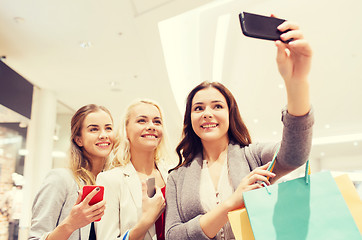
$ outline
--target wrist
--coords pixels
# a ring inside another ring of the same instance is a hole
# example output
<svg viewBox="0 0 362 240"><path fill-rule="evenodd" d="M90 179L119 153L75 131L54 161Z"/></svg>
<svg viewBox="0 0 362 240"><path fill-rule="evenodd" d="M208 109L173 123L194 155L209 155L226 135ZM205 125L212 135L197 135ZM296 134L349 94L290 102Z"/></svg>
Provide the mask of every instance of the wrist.
<svg viewBox="0 0 362 240"><path fill-rule="evenodd" d="M74 231L78 229L76 226L69 221L68 217L61 222L59 226L62 231L65 235L71 235Z"/></svg>

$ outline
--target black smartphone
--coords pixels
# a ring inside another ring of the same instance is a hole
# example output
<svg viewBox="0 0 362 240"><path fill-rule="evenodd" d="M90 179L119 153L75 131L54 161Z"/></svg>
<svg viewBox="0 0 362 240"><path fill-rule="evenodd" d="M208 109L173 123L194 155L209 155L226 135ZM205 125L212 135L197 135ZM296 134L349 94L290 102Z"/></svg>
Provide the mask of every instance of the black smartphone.
<svg viewBox="0 0 362 240"><path fill-rule="evenodd" d="M150 198L154 196L156 192L155 185L155 178L153 177L149 178L148 178L146 182L147 188L147 193Z"/></svg>
<svg viewBox="0 0 362 240"><path fill-rule="evenodd" d="M280 35L285 32L278 31L277 27L286 20L282 19L276 18L245 12L239 13L239 18L242 31L245 36L262 39L269 40L281 40Z"/></svg>

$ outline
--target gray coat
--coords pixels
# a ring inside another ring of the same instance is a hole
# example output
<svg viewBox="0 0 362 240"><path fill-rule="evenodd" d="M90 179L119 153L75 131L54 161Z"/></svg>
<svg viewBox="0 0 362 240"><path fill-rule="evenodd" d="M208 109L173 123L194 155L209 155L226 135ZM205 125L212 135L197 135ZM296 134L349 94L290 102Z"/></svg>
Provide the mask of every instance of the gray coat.
<svg viewBox="0 0 362 240"><path fill-rule="evenodd" d="M37 194L33 202L31 226L29 234L29 240L45 239L51 231L52 231L68 216L78 197L78 191L79 189L70 170L68 169L58 168L50 171L46 177L39 192ZM69 238L69 240L89 240L90 224L75 231Z"/></svg>
<svg viewBox="0 0 362 240"><path fill-rule="evenodd" d="M174 240L181 239L189 239L196 240L209 239L202 230L199 222L199 218L206 213L201 204L199 195L200 179L202 164L202 157L201 152L190 164L183 166L172 172L169 176L166 189L166 198L167 202L166 213L166 224L165 231L166 239ZM283 136L280 149L277 156L278 162L287 166L293 166L295 167L303 165L308 158L311 149L312 133L312 128L314 121L313 112L301 117L297 117L290 115L285 111L282 112L282 121L284 125ZM228 147L228 156L227 163L229 176L231 180L233 189L237 188L242 179L254 169L272 160L272 157L280 144L251 144L246 147L240 147L238 144L230 143ZM226 231L227 239L234 239L230 227L226 227Z"/></svg>

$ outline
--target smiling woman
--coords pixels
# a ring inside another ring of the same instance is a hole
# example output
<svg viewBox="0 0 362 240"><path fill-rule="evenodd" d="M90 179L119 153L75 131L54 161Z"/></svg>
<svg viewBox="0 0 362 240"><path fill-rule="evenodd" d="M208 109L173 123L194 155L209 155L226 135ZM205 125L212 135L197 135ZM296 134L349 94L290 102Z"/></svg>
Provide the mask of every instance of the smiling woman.
<svg viewBox="0 0 362 240"><path fill-rule="evenodd" d="M99 190L99 188L94 189L83 201L81 188L85 185L94 185L96 177L102 170L107 168L108 156L112 150L114 144L113 121L111 114L106 108L92 104L79 108L72 118L71 123L71 148L70 169L54 169L47 175L41 188L35 198L32 211L32 219L29 239L33 240L37 239L58 240L66 239L75 240L82 240L95 239L94 227L91 223L103 216L105 207L105 200L91 206L88 203Z"/></svg>
<svg viewBox="0 0 362 240"><path fill-rule="evenodd" d="M165 133L163 122L163 117L159 106L151 101L140 100L136 102L128 107L122 125L120 133L120 141L116 145L115 159L111 162L115 168L100 174L97 179L97 184L105 186L105 199L107 203L105 214L102 219L97 225L97 239L124 239L128 237L131 239L164 239L164 218L163 214L165 206L165 186L168 174L168 169ZM150 197L147 193L150 187L155 188L155 194ZM146 181L155 183L153 185L146 185Z"/></svg>

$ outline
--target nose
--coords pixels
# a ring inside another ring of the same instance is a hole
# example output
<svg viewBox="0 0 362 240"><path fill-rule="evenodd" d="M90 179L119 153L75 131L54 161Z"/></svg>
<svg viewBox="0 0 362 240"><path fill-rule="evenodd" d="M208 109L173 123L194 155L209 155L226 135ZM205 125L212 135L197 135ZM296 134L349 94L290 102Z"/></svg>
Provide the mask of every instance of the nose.
<svg viewBox="0 0 362 240"><path fill-rule="evenodd" d="M106 130L101 130L99 137L101 139L107 139L108 138L108 134Z"/></svg>
<svg viewBox="0 0 362 240"><path fill-rule="evenodd" d="M203 116L204 119L211 118L212 118L212 114L209 107L206 107L204 111Z"/></svg>
<svg viewBox="0 0 362 240"><path fill-rule="evenodd" d="M154 131L155 129L155 127L153 123L150 123L148 124L146 129L150 131Z"/></svg>

